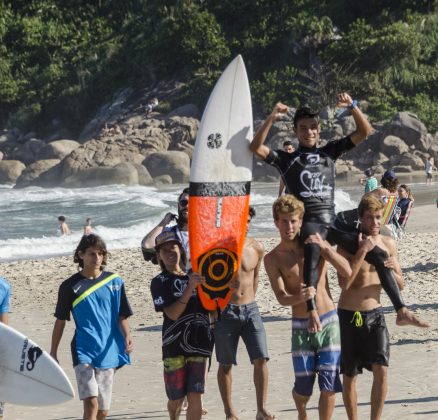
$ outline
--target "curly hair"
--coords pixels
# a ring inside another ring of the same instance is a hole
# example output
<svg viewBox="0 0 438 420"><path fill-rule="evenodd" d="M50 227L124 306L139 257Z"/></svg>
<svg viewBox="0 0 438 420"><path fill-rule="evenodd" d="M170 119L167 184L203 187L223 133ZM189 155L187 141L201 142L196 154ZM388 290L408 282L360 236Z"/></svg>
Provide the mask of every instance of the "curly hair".
<svg viewBox="0 0 438 420"><path fill-rule="evenodd" d="M79 267L84 268L83 259L79 256L79 252L85 253L88 248L97 248L103 253L103 257L101 269L107 264L107 259L108 253L107 248L105 243L101 237L95 234L90 234L88 235L84 235L81 239L75 251L74 256L74 263L79 264Z"/></svg>
<svg viewBox="0 0 438 420"><path fill-rule="evenodd" d="M273 214L273 218L278 221L280 213L287 214L297 214L301 219L303 216L305 211L303 202L299 200L294 196L290 194L285 194L277 198L273 204L272 208Z"/></svg>

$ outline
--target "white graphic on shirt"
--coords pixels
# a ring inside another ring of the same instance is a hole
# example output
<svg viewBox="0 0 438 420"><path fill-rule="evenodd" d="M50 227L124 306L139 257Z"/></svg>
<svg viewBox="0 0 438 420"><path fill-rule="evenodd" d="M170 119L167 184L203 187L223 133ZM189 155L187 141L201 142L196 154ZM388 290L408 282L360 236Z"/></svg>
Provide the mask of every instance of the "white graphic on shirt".
<svg viewBox="0 0 438 420"><path fill-rule="evenodd" d="M319 164L320 158L319 154L308 154L307 156L307 160L308 164L313 165Z"/></svg>
<svg viewBox="0 0 438 420"><path fill-rule="evenodd" d="M312 172L305 170L300 173L300 180L302 185L306 191L301 191L300 196L305 198L312 197L322 198L329 197L331 194L332 187L328 184L324 184L325 177L319 172ZM316 154L311 156L317 156Z"/></svg>
<svg viewBox="0 0 438 420"><path fill-rule="evenodd" d="M172 294L176 297L181 297L184 291L187 286L187 282L186 280L176 279L173 283L173 288L174 286L175 290Z"/></svg>
<svg viewBox="0 0 438 420"><path fill-rule="evenodd" d="M81 285L76 286L78 287L73 288L74 293L77 294L80 289L81 289Z"/></svg>
<svg viewBox="0 0 438 420"><path fill-rule="evenodd" d="M164 302L163 298L160 296L156 299L154 299L154 304L157 305L162 305Z"/></svg>
<svg viewBox="0 0 438 420"><path fill-rule="evenodd" d="M114 292L115 291L117 291L121 289L121 286L117 284L115 284L107 286Z"/></svg>

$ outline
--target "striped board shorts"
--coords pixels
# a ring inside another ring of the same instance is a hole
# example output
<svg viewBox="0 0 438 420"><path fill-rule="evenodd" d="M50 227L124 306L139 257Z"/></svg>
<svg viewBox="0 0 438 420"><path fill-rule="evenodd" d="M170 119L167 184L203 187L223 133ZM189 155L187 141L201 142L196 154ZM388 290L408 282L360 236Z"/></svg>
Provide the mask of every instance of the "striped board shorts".
<svg viewBox="0 0 438 420"><path fill-rule="evenodd" d="M340 379L340 350L341 352L339 320L335 309L320 316L322 331L315 333L307 332L308 318L292 318L292 359L295 375L294 391L298 394L305 396L311 396L317 373L320 391L337 392L342 392L342 385Z"/></svg>

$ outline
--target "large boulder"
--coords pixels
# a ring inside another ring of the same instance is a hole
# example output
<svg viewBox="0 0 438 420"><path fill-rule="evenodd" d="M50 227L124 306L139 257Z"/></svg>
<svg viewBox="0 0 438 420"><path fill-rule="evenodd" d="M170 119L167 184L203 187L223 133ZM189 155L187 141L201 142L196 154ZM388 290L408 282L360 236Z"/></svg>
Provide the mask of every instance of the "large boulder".
<svg viewBox="0 0 438 420"><path fill-rule="evenodd" d="M59 181L59 179L53 179L53 183L49 181L49 185L45 184L43 178L40 183L36 180L41 176L52 168L59 164L60 160L58 159L48 159L46 160L40 160L35 162L31 164L23 171L19 177L16 182L16 188L23 188L32 185L49 186L56 185Z"/></svg>
<svg viewBox="0 0 438 420"><path fill-rule="evenodd" d="M26 165L30 164L37 160L37 156L39 152L46 144L41 140L36 138L30 138L25 142L14 148L14 150L10 153L9 158L13 160L18 160L22 162Z"/></svg>
<svg viewBox="0 0 438 420"><path fill-rule="evenodd" d="M64 139L60 140L54 141L46 145L39 150L36 156L37 160L58 159L62 160L63 159L80 146L80 143L73 140Z"/></svg>
<svg viewBox="0 0 438 420"><path fill-rule="evenodd" d="M390 123L385 126L385 136L392 135L398 137L404 141L409 146L413 145L417 150L426 151L431 147L431 137L427 135L427 130L425 126L418 118L415 114L407 112L400 112L392 119Z"/></svg>
<svg viewBox="0 0 438 420"><path fill-rule="evenodd" d="M189 157L186 153L178 151L169 151L164 153L153 153L148 156L143 163L153 178L155 178L161 175L169 175L172 179L173 183L186 183L189 181L190 169L190 161Z"/></svg>
<svg viewBox="0 0 438 420"><path fill-rule="evenodd" d="M122 184L125 185L139 185L139 180L138 169L132 164L124 162L112 167L94 167L83 170L72 175L64 180L63 185L65 187L81 188L82 187L92 187L102 185Z"/></svg>
<svg viewBox="0 0 438 420"><path fill-rule="evenodd" d="M403 140L395 136L389 135L384 138L381 147L381 152L390 157L394 155L401 155L408 152L409 148Z"/></svg>
<svg viewBox="0 0 438 420"><path fill-rule="evenodd" d="M171 118L176 116L181 117L186 117L195 119L200 120L201 116L201 114L197 106L193 104L187 104L177 108L170 112L167 116L167 118Z"/></svg>
<svg viewBox="0 0 438 420"><path fill-rule="evenodd" d="M13 160L2 160L0 163L0 184L14 184L26 167L21 161Z"/></svg>

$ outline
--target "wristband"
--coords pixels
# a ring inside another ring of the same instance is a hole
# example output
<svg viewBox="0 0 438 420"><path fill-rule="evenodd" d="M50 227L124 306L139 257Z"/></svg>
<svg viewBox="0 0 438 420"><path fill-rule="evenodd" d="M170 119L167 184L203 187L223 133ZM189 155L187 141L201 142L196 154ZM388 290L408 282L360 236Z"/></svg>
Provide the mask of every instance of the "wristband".
<svg viewBox="0 0 438 420"><path fill-rule="evenodd" d="M350 104L350 109L353 109L358 107L358 102L357 100L353 100L351 106Z"/></svg>

